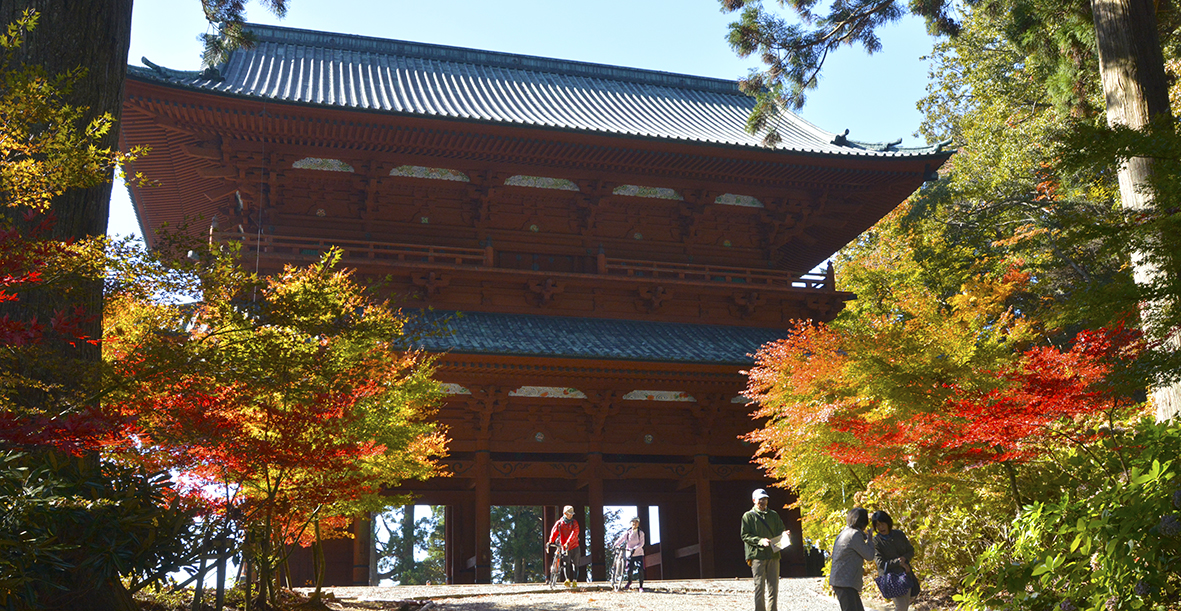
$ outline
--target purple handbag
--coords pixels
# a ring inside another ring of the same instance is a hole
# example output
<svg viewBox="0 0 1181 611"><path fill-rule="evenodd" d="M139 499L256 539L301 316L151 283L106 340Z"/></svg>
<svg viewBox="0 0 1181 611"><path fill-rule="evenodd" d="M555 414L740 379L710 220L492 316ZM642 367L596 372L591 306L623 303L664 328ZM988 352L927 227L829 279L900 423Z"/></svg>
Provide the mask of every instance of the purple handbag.
<svg viewBox="0 0 1181 611"><path fill-rule="evenodd" d="M913 584L911 578L906 572L901 573L887 573L875 578L875 582L884 598L889 600L910 594Z"/></svg>

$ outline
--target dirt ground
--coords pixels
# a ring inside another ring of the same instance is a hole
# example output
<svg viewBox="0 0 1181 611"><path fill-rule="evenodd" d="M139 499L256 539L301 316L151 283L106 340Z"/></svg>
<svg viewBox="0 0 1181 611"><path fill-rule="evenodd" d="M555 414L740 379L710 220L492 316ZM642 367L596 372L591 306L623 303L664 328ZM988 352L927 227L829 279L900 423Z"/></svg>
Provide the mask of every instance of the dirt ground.
<svg viewBox="0 0 1181 611"><path fill-rule="evenodd" d="M616 592L601 584L582 584L575 590L561 588L554 590L535 584L518 584L445 586L343 587L330 589L335 599L329 606L340 611L358 611L362 609L403 609L407 611L513 611L536 610L565 611L685 611L691 609L707 609L721 611L748 611L753 605L753 582L749 579L714 580L648 581L644 593L635 590ZM820 578L780 579L779 611L838 611L836 601L822 592ZM416 608L410 602L423 603Z"/></svg>
<svg viewBox="0 0 1181 611"><path fill-rule="evenodd" d="M753 606L753 582L750 578L670 581L647 581L643 593L635 590L615 592L603 583L581 584L575 589L560 588L552 590L542 584L501 584L368 587L326 587L322 604L308 604L305 597L311 590L302 588L296 591L304 596L286 595L280 607L285 611L560 611L688 611L692 609L709 609L713 611L749 611ZM825 590L822 578L781 578L778 611L839 611L839 605ZM145 601L144 611L189 611L192 592L178 594L168 600ZM950 607L950 597L937 592L925 592L911 607L912 611L927 611ZM862 596L867 611L893 611L893 605L879 597L869 581Z"/></svg>

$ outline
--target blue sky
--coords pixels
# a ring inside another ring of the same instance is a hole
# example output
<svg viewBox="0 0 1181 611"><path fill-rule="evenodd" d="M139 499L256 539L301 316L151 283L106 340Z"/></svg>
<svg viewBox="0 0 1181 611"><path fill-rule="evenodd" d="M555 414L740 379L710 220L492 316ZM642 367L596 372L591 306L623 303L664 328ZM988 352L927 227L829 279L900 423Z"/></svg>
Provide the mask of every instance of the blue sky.
<svg viewBox="0 0 1181 611"><path fill-rule="evenodd" d="M732 16L720 13L718 0L457 0L435 3L392 0L289 0L289 13L282 21L253 1L248 8L249 21L292 27L467 47L731 79L744 75L756 62L737 58L724 39ZM915 105L924 93L929 66L919 59L929 53L933 42L917 19L907 19L880 32L884 50L870 57L858 48L844 48L830 58L818 89L811 92L801 116L831 133L849 129L851 138L864 141L887 141L902 137L907 145L922 143L913 136L922 118ZM201 47L196 37L207 30L198 0L135 0L129 64L140 65L141 56L172 69L198 69ZM109 234L140 234L123 185L114 188Z"/></svg>

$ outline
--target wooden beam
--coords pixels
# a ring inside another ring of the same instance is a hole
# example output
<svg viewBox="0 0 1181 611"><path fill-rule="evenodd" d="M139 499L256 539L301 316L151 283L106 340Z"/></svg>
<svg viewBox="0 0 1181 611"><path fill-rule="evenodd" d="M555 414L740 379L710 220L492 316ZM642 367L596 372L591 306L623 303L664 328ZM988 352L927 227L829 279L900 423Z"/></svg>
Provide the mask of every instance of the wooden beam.
<svg viewBox="0 0 1181 611"><path fill-rule="evenodd" d="M238 191L238 185L234 182L230 182L218 188L208 190L203 193L203 196L210 201L216 201L221 199Z"/></svg>
<svg viewBox="0 0 1181 611"><path fill-rule="evenodd" d="M222 160L223 157L220 145L216 142L200 142L200 143L189 145L183 145L182 149L186 155L197 158L203 159Z"/></svg>
<svg viewBox="0 0 1181 611"><path fill-rule="evenodd" d="M238 177L238 168L229 166L219 166L217 167L199 167L195 170L198 175L204 178L234 178Z"/></svg>

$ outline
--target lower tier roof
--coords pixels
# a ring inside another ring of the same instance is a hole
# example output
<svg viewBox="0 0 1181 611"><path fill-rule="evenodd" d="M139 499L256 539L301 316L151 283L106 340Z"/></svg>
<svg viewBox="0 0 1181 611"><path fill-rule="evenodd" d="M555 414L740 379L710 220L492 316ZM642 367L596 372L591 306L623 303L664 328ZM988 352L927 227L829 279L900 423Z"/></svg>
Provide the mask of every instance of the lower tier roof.
<svg viewBox="0 0 1181 611"><path fill-rule="evenodd" d="M493 313L403 309L405 313L419 319L422 330L437 324L439 332L418 340L418 346L432 352L644 361L750 366L754 355L762 344L786 337L785 329L756 328L715 325Z"/></svg>

